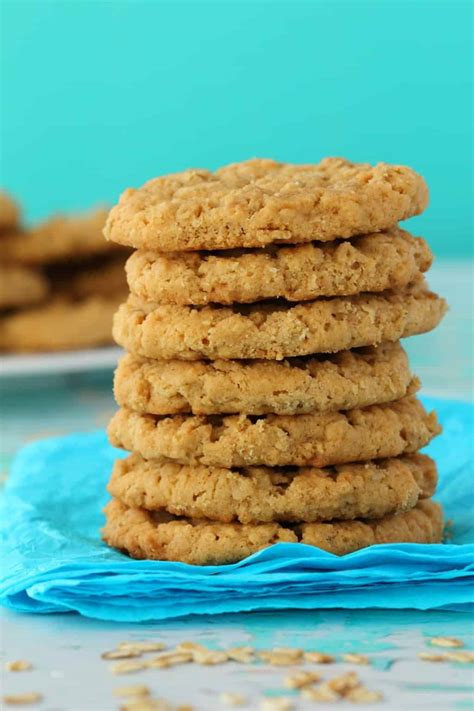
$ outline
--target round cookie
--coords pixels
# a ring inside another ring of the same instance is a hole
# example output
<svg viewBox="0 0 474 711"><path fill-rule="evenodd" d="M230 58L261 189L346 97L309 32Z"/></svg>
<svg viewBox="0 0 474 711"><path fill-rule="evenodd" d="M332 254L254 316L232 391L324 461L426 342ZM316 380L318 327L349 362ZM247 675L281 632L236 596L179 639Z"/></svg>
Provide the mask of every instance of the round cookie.
<svg viewBox="0 0 474 711"><path fill-rule="evenodd" d="M9 230L15 230L18 226L20 218L20 208L13 198L5 192L0 190L0 231Z"/></svg>
<svg viewBox="0 0 474 711"><path fill-rule="evenodd" d="M49 289L48 281L40 271L19 265L7 265L0 264L0 309L8 309L37 303L45 299L48 293Z"/></svg>
<svg viewBox="0 0 474 711"><path fill-rule="evenodd" d="M112 339L111 335L112 317L121 296L112 298L93 297L79 301L67 301L63 299L56 299L43 305L0 318L0 350L20 352L54 351L90 347L110 343Z"/></svg>
<svg viewBox="0 0 474 711"><path fill-rule="evenodd" d="M280 163L267 159L256 159L228 165L213 173L206 170L190 170L153 179L137 190L129 189L122 194L119 202L110 212L104 232L106 238L121 244L158 251L179 251L258 247L274 243L300 243L331 240L380 231L424 210L428 202L428 189L422 177L409 168L381 163L375 166L353 163L341 158L326 158L316 165L296 165Z"/></svg>
<svg viewBox="0 0 474 711"><path fill-rule="evenodd" d="M127 354L120 361L114 377L114 392L118 404L137 412L161 415L188 413L207 415L241 413L252 415L272 413L287 415L343 410L396 400L407 394L412 379L407 356L399 342L323 356L312 356L278 362L272 361L159 361L144 359Z"/></svg>
<svg viewBox="0 0 474 711"><path fill-rule="evenodd" d="M67 289L70 294L77 298L82 298L91 297L96 295L105 296L115 296L120 293L125 294L127 291L127 285L125 273L125 258L121 255L108 258L106 261L101 260L99 264L92 264L82 269L76 269L74 274L69 278Z"/></svg>
<svg viewBox="0 0 474 711"><path fill-rule="evenodd" d="M412 510L373 521L356 520L330 523L305 523L290 527L275 523L257 524L217 523L204 520L180 519L162 512L151 513L144 510L131 508L114 499L105 506L106 523L102 531L103 539L107 544L127 553L132 557L142 559L178 561L195 565L218 565L239 561L261 549L279 542L305 543L338 555L342 555L373 545L389 543L441 543L443 532L443 515L440 505L430 500L422 501Z"/></svg>
<svg viewBox="0 0 474 711"><path fill-rule="evenodd" d="M341 296L403 288L412 282L430 267L433 255L425 241L397 228L385 232L358 237L348 241L340 241L323 244L313 243L288 247L272 246L260 250L207 253L200 252L163 254L140 250L133 253L127 261L127 277L131 292L144 300L167 304L193 305L247 303L268 299L283 298L289 301L304 301L323 296Z"/></svg>
<svg viewBox="0 0 474 711"><path fill-rule="evenodd" d="M113 251L117 251L117 247L106 241L103 236L103 229L107 215L107 209L98 209L82 215L58 215L48 219L35 227L18 235L5 236L2 242L2 258L7 261L17 261L24 264L39 265L81 259Z"/></svg>
<svg viewBox="0 0 474 711"><path fill-rule="evenodd" d="M376 518L409 510L415 506L419 498L429 498L434 494L437 478L434 461L421 454L357 464L352 463L324 469L312 468L283 469L269 468L228 469L215 467L193 467L145 460L136 453L124 460L116 460L108 489L110 494L132 508L144 508L151 511L165 510L174 515L228 522L236 520L243 524L279 521L293 521L308 522L337 519Z"/></svg>
<svg viewBox="0 0 474 711"><path fill-rule="evenodd" d="M296 305L265 303L230 307L218 306L195 307L157 304L144 301L132 295L120 307L114 319L113 335L117 343L133 354L158 360L245 359L280 359L317 353L328 353L390 341L429 331L439 323L447 308L444 300L426 289L423 281L403 291L385 292L381 295L363 294L358 296L321 299Z"/></svg>
<svg viewBox="0 0 474 711"><path fill-rule="evenodd" d="M408 396L395 402L342 412L289 416L269 415L258 417L238 415L200 417L180 415L162 418L156 416L139 414L124 408L115 413L109 424L108 432L112 445L140 454L145 458L191 465L231 467L265 466L311 466L320 467L342 463L398 456L405 453L413 453L427 444L441 430L434 413L427 413L415 396Z"/></svg>

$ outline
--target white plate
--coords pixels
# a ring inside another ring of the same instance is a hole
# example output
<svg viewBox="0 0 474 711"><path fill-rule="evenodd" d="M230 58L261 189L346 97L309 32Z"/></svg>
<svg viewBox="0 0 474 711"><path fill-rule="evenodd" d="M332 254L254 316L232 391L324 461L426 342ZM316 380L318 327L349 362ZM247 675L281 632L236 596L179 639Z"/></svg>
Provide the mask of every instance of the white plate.
<svg viewBox="0 0 474 711"><path fill-rule="evenodd" d="M29 376L44 374L63 374L77 372L84 372L115 367L119 358L123 351L116 347L105 347L76 351L70 351L20 355L13 354L0 356L0 377Z"/></svg>

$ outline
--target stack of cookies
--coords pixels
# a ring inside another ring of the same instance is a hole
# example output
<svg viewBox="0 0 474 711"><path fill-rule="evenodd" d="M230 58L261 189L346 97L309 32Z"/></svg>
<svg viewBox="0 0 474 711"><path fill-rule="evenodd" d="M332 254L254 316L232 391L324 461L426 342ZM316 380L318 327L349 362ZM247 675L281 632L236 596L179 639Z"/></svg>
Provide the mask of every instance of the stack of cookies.
<svg viewBox="0 0 474 711"><path fill-rule="evenodd" d="M426 242L397 227L398 222L423 211L428 201L427 187L419 174L401 166L354 164L342 159L326 159L316 165L290 165L255 159L216 171L194 170L152 180L137 190L127 190L110 213L105 230L107 239L136 248L126 267L131 294L115 315L114 338L128 351L116 370L115 395L120 408L109 425L111 443L133 453L116 462L108 488L113 497L106 508L105 542L136 557L210 564L233 562L277 542L303 542L340 555L377 543L441 541L443 524L440 506L430 500L438 480L433 460L417 452L441 431L434 413L427 413L416 395L420 383L412 375L400 339L434 329L446 311L445 301L427 289L423 275L433 260Z"/></svg>
<svg viewBox="0 0 474 711"><path fill-rule="evenodd" d="M55 216L30 229L21 229L18 211L9 197L5 196L0 202L0 221L3 232L1 239L0 290L0 349L7 351L48 351L80 348L110 343L113 313L127 292L124 266L127 250L104 240L102 232L107 214L107 210L99 209L87 214L74 216ZM10 214L7 225L5 214Z"/></svg>

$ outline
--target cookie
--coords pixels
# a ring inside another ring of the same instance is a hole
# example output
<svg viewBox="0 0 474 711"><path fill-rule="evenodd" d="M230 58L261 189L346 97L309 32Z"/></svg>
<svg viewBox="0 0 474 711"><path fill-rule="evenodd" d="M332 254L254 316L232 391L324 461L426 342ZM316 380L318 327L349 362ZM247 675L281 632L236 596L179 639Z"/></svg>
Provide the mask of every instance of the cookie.
<svg viewBox="0 0 474 711"><path fill-rule="evenodd" d="M411 395L394 402L341 412L291 416L279 415L254 416L237 415L200 417L177 415L173 417L162 417L139 414L124 408L115 413L108 428L111 444L140 454L145 458L191 465L231 467L265 466L322 466L380 458L395 457L405 453L413 453L427 444L441 430L434 413L428 414L415 396Z"/></svg>
<svg viewBox="0 0 474 711"><path fill-rule="evenodd" d="M10 195L5 192L0 190L0 231L14 230L18 228L20 217L20 209L17 203Z"/></svg>
<svg viewBox="0 0 474 711"><path fill-rule="evenodd" d="M116 461L108 488L110 494L132 508L144 508L148 510L165 510L174 515L228 522L236 520L243 524L279 521L311 522L337 519L376 518L412 509L420 498L430 498L434 493L437 477L434 461L421 454L357 464L352 463L324 469L312 468L265 468L231 469L199 466L193 467L145 460L136 453L125 459Z"/></svg>
<svg viewBox="0 0 474 711"><path fill-rule="evenodd" d="M178 561L195 565L215 565L236 562L259 550L279 542L299 542L311 545L337 555L343 555L372 545L388 543L436 543L442 541L443 529L443 515L440 505L430 500L422 501L412 510L373 521L358 520L328 523L307 523L291 526L284 526L277 523L249 524L211 522L206 520L181 519L162 512L151 513L142 509L130 508L114 498L105 508L106 523L102 531L103 540L109 545L125 552L133 558Z"/></svg>
<svg viewBox="0 0 474 711"><path fill-rule="evenodd" d="M404 291L386 292L380 295L365 294L357 296L322 299L291 306L273 302L263 302L249 306L244 305L231 307L217 306L196 307L158 304L144 301L132 295L120 307L114 319L114 337L117 343L135 355L162 360L241 359L280 359L317 353L329 353L388 341L393 342L405 337L429 331L439 323L446 310L446 304L443 299L427 290L422 282Z"/></svg>
<svg viewBox="0 0 474 711"><path fill-rule="evenodd" d="M74 216L58 215L49 219L27 231L19 235L6 236L2 241L2 256L5 261L17 261L24 264L39 265L80 259L110 252L117 251L117 247L106 241L102 233L108 210L99 209L92 212Z"/></svg>
<svg viewBox="0 0 474 711"><path fill-rule="evenodd" d="M125 258L121 255L98 261L98 263L89 265L85 268L76 269L74 274L71 275L67 288L70 294L77 298L91 297L96 295L105 296L114 296L120 293L126 294L127 290L127 285L125 273Z"/></svg>
<svg viewBox="0 0 474 711"><path fill-rule="evenodd" d="M41 272L37 270L19 265L6 265L0 264L0 309L8 309L37 303L45 299L49 290L48 282Z"/></svg>
<svg viewBox="0 0 474 711"><path fill-rule="evenodd" d="M409 168L381 163L373 167L368 164L358 164L339 158L326 158L316 165L295 165L280 163L267 159L256 159L226 166L213 173L206 170L191 170L153 179L137 190L129 189L123 193L118 204L110 212L104 232L107 239L126 245L160 252L257 247L278 243L302 243L331 240L384 230L413 215L421 213L428 204L428 189L422 177Z"/></svg>
<svg viewBox="0 0 474 711"><path fill-rule="evenodd" d="M114 392L118 404L138 412L159 415L187 413L200 414L223 414L241 413L253 415L272 413L287 415L343 410L396 400L407 394L412 379L406 354L399 342L351 351L342 351L333 355L314 356L277 362L271 361L160 361L144 359L127 354L120 361L114 377Z"/></svg>
<svg viewBox="0 0 474 711"><path fill-rule="evenodd" d="M247 303L268 299L283 298L289 301L304 301L323 296L342 296L404 288L431 266L432 255L425 241L397 228L385 232L354 238L350 241L340 241L323 244L312 243L304 245L285 247L273 246L258 250L209 253L198 252L161 254L155 252L138 250L129 257L127 264L127 277L131 292L145 300L168 304L193 305Z"/></svg>
<svg viewBox="0 0 474 711"><path fill-rule="evenodd" d="M54 300L37 307L25 310L0 318L0 350L20 352L53 351L90 347L106 344L112 341L111 333L112 317L121 296L113 298L93 297L79 301Z"/></svg>

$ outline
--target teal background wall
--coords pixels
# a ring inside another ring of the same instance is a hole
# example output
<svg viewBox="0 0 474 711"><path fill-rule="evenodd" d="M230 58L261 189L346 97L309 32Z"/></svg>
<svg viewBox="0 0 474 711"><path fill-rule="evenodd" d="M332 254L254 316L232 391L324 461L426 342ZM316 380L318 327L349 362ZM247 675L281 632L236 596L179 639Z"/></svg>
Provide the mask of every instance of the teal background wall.
<svg viewBox="0 0 474 711"><path fill-rule="evenodd" d="M427 214L410 223L414 231L427 237L438 255L467 256L472 248L472 39L472 6L470 0L194 0L2 0L2 167L1 182L25 201L27 218L36 219L54 210L83 208L101 201L114 202L122 189L160 174L192 166L214 168L221 164L258 155L296 162L315 162L325 155L343 155L354 160L406 163L421 171L430 183L432 203Z"/></svg>

